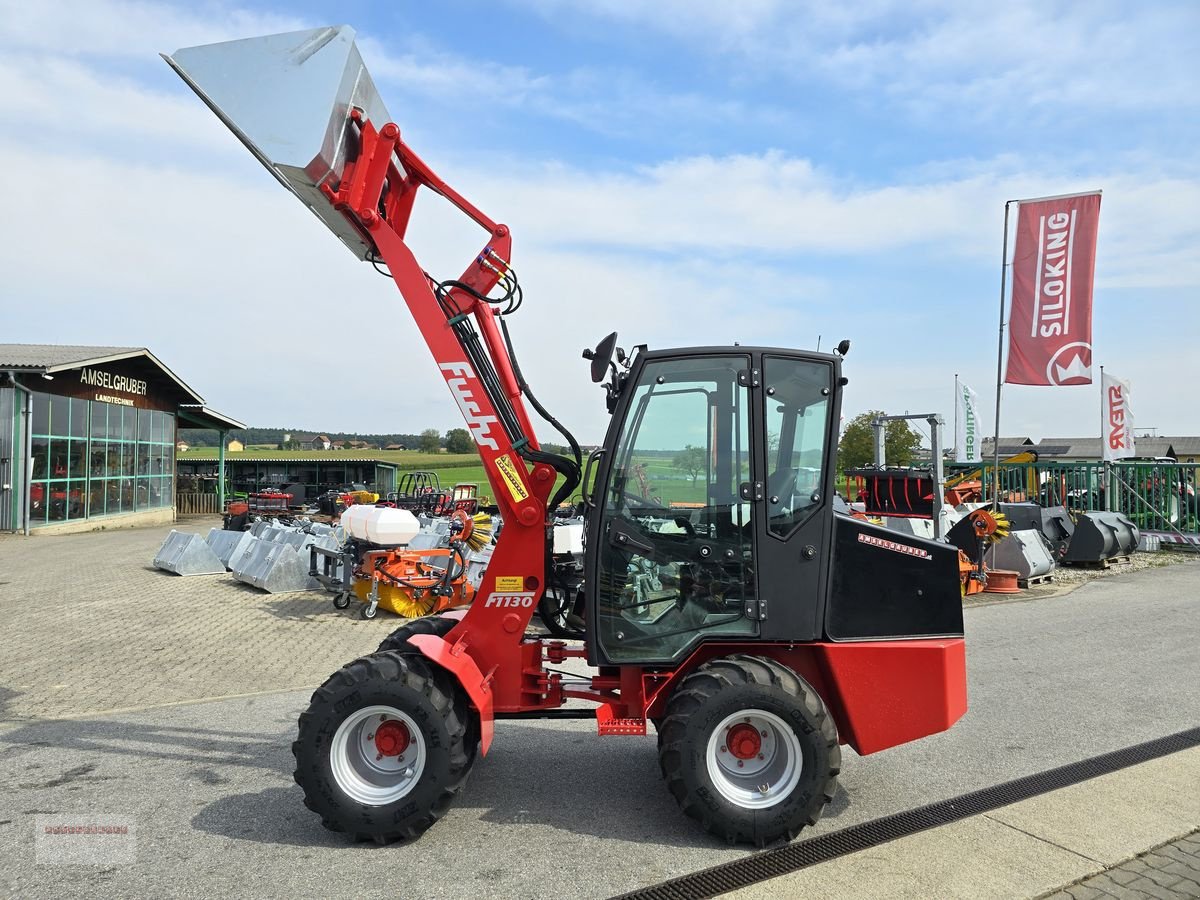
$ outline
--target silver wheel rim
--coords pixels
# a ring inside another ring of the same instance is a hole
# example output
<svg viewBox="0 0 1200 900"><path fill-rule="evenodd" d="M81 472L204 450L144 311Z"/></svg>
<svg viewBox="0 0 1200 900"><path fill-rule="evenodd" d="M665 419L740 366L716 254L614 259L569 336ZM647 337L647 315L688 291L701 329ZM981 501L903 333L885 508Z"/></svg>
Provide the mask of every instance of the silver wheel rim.
<svg viewBox="0 0 1200 900"><path fill-rule="evenodd" d="M352 712L339 726L330 744L330 764L333 777L339 788L354 801L368 805L380 806L392 803L406 796L420 780L427 760L426 746L421 730L409 715L391 706L374 705ZM402 752L397 752L396 737L405 733L400 729L406 730L408 741Z"/></svg>
<svg viewBox="0 0 1200 900"><path fill-rule="evenodd" d="M762 809L776 805L790 795L799 782L803 767L803 753L799 739L792 727L776 714L760 709L746 709L726 716L710 734L706 754L707 772L716 790L727 800L739 807L749 809ZM747 732L753 729L757 746L747 739ZM748 749L755 751L748 755Z"/></svg>

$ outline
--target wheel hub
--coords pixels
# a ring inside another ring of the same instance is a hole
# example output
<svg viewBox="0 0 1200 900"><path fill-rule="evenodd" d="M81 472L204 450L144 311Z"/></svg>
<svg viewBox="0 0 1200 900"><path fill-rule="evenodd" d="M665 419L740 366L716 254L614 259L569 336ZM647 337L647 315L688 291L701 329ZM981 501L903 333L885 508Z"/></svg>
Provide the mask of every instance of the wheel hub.
<svg viewBox="0 0 1200 900"><path fill-rule="evenodd" d="M748 723L741 723L729 728L726 738L726 743L729 750L737 759L742 760L754 759L758 756L762 746L762 739L758 729Z"/></svg>
<svg viewBox="0 0 1200 900"><path fill-rule="evenodd" d="M354 711L341 722L330 743L329 762L334 779L343 792L358 803L375 806L391 803L408 794L421 779L428 756L428 749L419 725L409 714L389 705L374 705Z"/></svg>
<svg viewBox="0 0 1200 900"><path fill-rule="evenodd" d="M711 732L707 748L706 768L716 790L726 799L744 809L764 809L784 801L799 782L804 763L800 741L791 725L774 712L758 708L747 708L724 717Z"/></svg>
<svg viewBox="0 0 1200 900"><path fill-rule="evenodd" d="M411 743L411 736L407 727L402 723L396 720L388 720L381 723L377 729L374 736L375 746L382 755L386 757L402 755Z"/></svg>

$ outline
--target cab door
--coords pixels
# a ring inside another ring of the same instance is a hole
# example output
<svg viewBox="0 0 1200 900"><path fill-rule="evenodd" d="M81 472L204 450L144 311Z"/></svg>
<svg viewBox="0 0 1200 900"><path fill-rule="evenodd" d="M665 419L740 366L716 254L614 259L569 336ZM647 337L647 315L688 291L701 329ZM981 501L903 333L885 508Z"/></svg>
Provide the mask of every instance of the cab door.
<svg viewBox="0 0 1200 900"><path fill-rule="evenodd" d="M758 390L762 409L766 474L762 514L757 517L759 613L763 639L789 641L821 639L832 552L832 501L840 407L840 368L838 359L826 356L784 355L765 352L761 359L761 386Z"/></svg>
<svg viewBox="0 0 1200 900"><path fill-rule="evenodd" d="M587 548L589 651L596 663L655 664L678 660L701 640L751 638L758 634L756 578L754 560L756 505L752 493L757 413L751 396L751 357L746 354L678 355L647 354L639 357L616 408L594 494L597 507L590 523Z"/></svg>

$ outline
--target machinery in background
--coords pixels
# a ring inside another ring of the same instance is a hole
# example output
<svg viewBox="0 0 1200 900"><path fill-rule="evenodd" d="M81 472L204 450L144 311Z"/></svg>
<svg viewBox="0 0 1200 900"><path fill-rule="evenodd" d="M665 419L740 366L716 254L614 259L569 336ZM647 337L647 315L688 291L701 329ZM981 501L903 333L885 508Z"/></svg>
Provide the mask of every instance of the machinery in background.
<svg viewBox="0 0 1200 900"><path fill-rule="evenodd" d="M976 469L958 473L947 478L945 482L944 493L946 503L953 506L972 503L982 503L989 499L984 496L983 477L986 467L981 466ZM1005 498L1006 502L1023 502L1039 496L1038 474L1031 467L1023 491L1009 492ZM1001 460L1001 464L1017 464L1036 463L1039 457L1035 451L1025 451Z"/></svg>
<svg viewBox="0 0 1200 900"><path fill-rule="evenodd" d="M310 576L335 594L332 605L343 610L354 596L363 601L362 618L373 619L381 607L410 620L468 604L473 598L492 554L492 517L485 513L469 516L461 510L442 520L426 517L423 522L407 509L382 506L360 506L347 509L340 520L344 541L335 548L313 546L310 550Z"/></svg>
<svg viewBox="0 0 1200 900"><path fill-rule="evenodd" d="M396 491L390 492L377 504L409 510L414 513L441 516L460 511L472 516L481 510L481 503L477 484L465 482L455 483L451 489L444 489L436 472L418 471L404 473L401 477Z"/></svg>

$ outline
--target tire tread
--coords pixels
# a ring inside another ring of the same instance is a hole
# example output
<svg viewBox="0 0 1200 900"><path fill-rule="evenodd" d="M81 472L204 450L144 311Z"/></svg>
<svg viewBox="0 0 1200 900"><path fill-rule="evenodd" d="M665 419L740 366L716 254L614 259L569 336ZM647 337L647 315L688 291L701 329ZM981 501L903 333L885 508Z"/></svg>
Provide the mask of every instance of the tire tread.
<svg viewBox="0 0 1200 900"><path fill-rule="evenodd" d="M825 806L834 798L841 759L837 730L831 715L816 691L793 670L770 658L745 654L735 654L708 661L684 678L670 697L659 733L659 764L669 791L686 814L697 821L706 829L730 842L749 841L760 847L781 838L792 840L805 825L816 825ZM824 745L829 765L822 782L808 806L801 812L802 824L767 833L756 824L750 831L714 812L688 785L684 776L684 767L688 759L687 741L689 720L717 695L727 690L742 687L757 687L781 691L802 705L817 725L817 739Z"/></svg>

